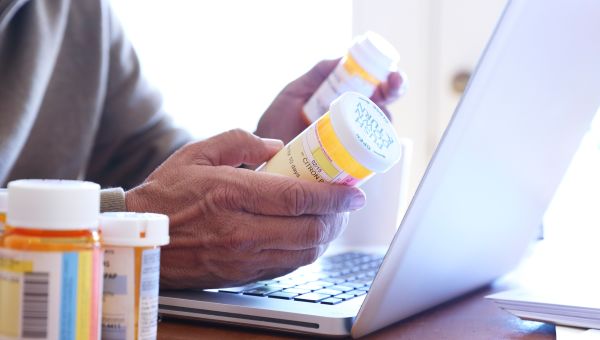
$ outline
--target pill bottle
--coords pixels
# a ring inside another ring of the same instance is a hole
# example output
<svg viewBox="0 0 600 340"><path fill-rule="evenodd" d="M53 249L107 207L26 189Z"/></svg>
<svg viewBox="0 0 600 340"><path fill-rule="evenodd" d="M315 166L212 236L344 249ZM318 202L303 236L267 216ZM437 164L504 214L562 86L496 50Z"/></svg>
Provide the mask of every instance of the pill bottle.
<svg viewBox="0 0 600 340"><path fill-rule="evenodd" d="M336 183L353 186L357 186L363 183L374 174L385 172L398 162L401 156L401 146L393 126L381 109L364 95L352 92L346 92L330 105L329 111L290 142L271 159L256 170L269 172L319 182Z"/></svg>
<svg viewBox="0 0 600 340"><path fill-rule="evenodd" d="M397 68L399 54L391 44L382 37L372 32L368 32L356 38L348 51L325 81L320 86L306 103L303 108L304 118L310 125L326 112L331 102L345 92L350 91L357 92L370 97L380 83L386 81L389 73Z"/></svg>
<svg viewBox="0 0 600 340"><path fill-rule="evenodd" d="M19 180L8 183L8 206L7 221L0 256L0 338L5 339L39 338L44 339L99 339L100 329L102 278L102 254L97 230L100 205L100 187L94 183L77 181L45 180Z"/></svg>
<svg viewBox="0 0 600 340"><path fill-rule="evenodd" d="M158 302L160 259L160 247L169 243L169 221L166 215L147 213L102 213L100 219L100 228L105 252L104 263L104 282L102 328L103 339L121 339L125 340L144 339L155 339L157 335Z"/></svg>
<svg viewBox="0 0 600 340"><path fill-rule="evenodd" d="M4 228L6 221L7 202L8 196L7 189L0 189L0 238L4 232ZM1 241L0 239L0 243L1 245Z"/></svg>

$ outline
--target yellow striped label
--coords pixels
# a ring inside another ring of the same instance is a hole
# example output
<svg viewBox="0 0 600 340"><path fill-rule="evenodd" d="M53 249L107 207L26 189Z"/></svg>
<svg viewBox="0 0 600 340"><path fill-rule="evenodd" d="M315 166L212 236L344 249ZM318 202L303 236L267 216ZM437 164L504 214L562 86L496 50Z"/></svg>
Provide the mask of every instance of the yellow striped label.
<svg viewBox="0 0 600 340"><path fill-rule="evenodd" d="M77 292L77 308L76 335L76 339L88 339L90 334L91 308L90 302L91 304L92 276L92 266L93 256L92 252L79 252L78 269L78 274L77 283L78 287Z"/></svg>
<svg viewBox="0 0 600 340"><path fill-rule="evenodd" d="M353 158L347 150L341 143L336 134L331 123L330 113L328 111L317 123L317 133L320 141L326 153L333 161L338 166L345 172L357 179L361 180L372 174L372 171L366 168Z"/></svg>
<svg viewBox="0 0 600 340"><path fill-rule="evenodd" d="M370 83L376 86L381 82L368 72L352 57L349 52L344 58L343 63L344 67L349 74L358 76Z"/></svg>

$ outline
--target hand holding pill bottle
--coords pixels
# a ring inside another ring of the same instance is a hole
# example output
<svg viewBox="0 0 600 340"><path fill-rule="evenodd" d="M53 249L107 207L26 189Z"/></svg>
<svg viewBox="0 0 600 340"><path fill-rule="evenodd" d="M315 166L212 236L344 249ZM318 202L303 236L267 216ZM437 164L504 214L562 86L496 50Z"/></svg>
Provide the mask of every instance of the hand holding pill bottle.
<svg viewBox="0 0 600 340"><path fill-rule="evenodd" d="M398 137L393 126L382 110L367 97L358 93L346 92L331 104L328 112L307 128L280 151L271 159L257 170L279 174L318 182L335 183L354 186L360 185L376 173L383 173L389 169L401 159L401 149Z"/></svg>
<svg viewBox="0 0 600 340"><path fill-rule="evenodd" d="M393 46L382 37L372 32L367 32L356 38L346 54L328 77L320 86L306 103L303 108L304 119L310 124L314 122L327 111L331 102L347 91L357 92L366 96L372 96L380 83L385 82L390 72L396 70L399 58L399 54Z"/></svg>

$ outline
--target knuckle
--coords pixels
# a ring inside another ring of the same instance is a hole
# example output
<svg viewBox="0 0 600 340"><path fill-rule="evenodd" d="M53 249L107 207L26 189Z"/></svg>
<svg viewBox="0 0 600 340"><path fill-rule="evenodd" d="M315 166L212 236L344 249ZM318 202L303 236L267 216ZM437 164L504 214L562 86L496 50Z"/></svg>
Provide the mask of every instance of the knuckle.
<svg viewBox="0 0 600 340"><path fill-rule="evenodd" d="M303 186L298 182L292 182L283 188L283 199L288 209L289 214L293 216L299 216L305 213L308 207L309 201L307 192Z"/></svg>
<svg viewBox="0 0 600 340"><path fill-rule="evenodd" d="M325 243L327 239L328 230L328 226L324 219L320 216L310 217L310 221L306 229L305 238L305 245L310 246L314 246Z"/></svg>
<svg viewBox="0 0 600 340"><path fill-rule="evenodd" d="M237 253L246 251L254 248L254 243L252 238L246 237L245 233L238 231L234 231L226 238L225 247L230 250Z"/></svg>

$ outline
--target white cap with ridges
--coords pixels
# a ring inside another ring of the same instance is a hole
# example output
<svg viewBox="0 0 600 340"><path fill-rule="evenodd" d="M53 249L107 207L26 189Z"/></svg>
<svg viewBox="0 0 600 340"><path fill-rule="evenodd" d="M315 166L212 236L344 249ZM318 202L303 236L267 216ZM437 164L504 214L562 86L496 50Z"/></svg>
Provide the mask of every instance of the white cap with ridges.
<svg viewBox="0 0 600 340"><path fill-rule="evenodd" d="M103 244L114 246L136 246L140 247L149 246L161 246L169 243L169 220L166 215L151 213L119 212L111 212L101 214L100 219L100 228Z"/></svg>
<svg viewBox="0 0 600 340"><path fill-rule="evenodd" d="M13 181L8 184L8 200L7 225L18 228L49 230L92 230L97 228L100 206L100 187L97 183L71 180L45 180L29 179Z"/></svg>
<svg viewBox="0 0 600 340"><path fill-rule="evenodd" d="M386 80L390 71L396 70L399 58L399 54L395 48L387 41L379 35L369 31L362 35L358 36L349 50L350 55L370 74L382 82Z"/></svg>
<svg viewBox="0 0 600 340"><path fill-rule="evenodd" d="M399 161L402 153L398 137L392 124L380 108L367 97L355 92L346 92L330 104L331 122L333 129L341 142L354 159L368 169L376 173L384 173Z"/></svg>

